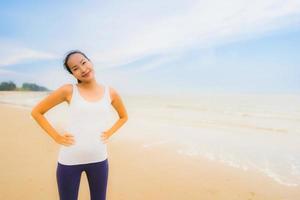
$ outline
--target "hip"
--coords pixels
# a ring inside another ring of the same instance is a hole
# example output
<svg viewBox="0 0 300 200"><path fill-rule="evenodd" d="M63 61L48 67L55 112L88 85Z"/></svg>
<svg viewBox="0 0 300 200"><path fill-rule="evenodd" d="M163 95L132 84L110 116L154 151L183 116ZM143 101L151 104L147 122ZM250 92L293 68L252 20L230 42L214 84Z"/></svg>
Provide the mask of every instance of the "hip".
<svg viewBox="0 0 300 200"><path fill-rule="evenodd" d="M106 145L101 145L97 146L93 145L95 146L77 146L69 147L61 146L58 156L58 161L62 164L69 164L67 165L74 164L97 162L104 160L108 157L108 154Z"/></svg>

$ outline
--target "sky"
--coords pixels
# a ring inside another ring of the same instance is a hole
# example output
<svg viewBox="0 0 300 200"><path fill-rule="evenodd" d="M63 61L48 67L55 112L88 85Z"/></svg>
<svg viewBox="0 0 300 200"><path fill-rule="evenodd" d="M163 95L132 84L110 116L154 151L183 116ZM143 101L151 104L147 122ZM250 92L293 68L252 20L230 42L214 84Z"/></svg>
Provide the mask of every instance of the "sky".
<svg viewBox="0 0 300 200"><path fill-rule="evenodd" d="M300 0L230 0L226 1L216 0L200 0L196 1L188 0L143 1L139 0L83 1L15 1L1 1L0 24L0 81L14 81L19 88L24 82L35 83L53 90L67 83L77 83L76 79L63 68L63 59L68 51L76 49L83 51L91 60L96 71L96 78L98 82L107 83L122 94L191 94L214 93L300 93Z"/></svg>

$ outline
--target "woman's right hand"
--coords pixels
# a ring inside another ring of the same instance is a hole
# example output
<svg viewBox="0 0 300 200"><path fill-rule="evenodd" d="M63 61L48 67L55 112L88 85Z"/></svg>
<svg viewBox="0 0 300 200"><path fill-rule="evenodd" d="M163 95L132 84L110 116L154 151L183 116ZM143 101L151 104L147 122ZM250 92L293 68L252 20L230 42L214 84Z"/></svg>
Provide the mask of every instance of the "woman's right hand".
<svg viewBox="0 0 300 200"><path fill-rule="evenodd" d="M59 135L55 138L55 142L57 142L57 143L65 146L69 146L75 144L74 136L68 133L64 133L63 135Z"/></svg>

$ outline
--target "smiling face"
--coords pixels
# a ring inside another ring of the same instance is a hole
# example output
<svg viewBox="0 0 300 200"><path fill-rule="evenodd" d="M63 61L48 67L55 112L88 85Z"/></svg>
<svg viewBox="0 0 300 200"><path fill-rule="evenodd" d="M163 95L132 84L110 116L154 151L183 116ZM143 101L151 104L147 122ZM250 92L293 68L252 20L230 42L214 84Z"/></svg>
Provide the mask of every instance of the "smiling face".
<svg viewBox="0 0 300 200"><path fill-rule="evenodd" d="M83 82L88 81L94 78L94 71L92 63L85 57L81 54L79 53L75 53L70 56L67 63L73 75L77 79L78 79Z"/></svg>

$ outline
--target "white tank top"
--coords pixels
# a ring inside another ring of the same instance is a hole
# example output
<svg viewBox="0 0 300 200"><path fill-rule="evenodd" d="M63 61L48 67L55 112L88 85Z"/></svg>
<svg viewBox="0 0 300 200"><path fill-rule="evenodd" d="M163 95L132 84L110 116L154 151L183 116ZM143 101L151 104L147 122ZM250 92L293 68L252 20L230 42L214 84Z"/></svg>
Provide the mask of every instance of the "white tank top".
<svg viewBox="0 0 300 200"><path fill-rule="evenodd" d="M70 114L66 129L66 133L67 132L73 135L75 140L75 144L68 146L61 145L60 148L58 158L58 162L65 165L85 164L103 161L107 158L107 148L106 144L102 142L101 137L102 131L106 131L106 125L108 121L108 117L109 115L111 102L108 85L104 84L105 88L104 95L100 100L94 101L88 101L83 98L80 93L78 89L77 84L73 84L73 92L69 107Z"/></svg>

